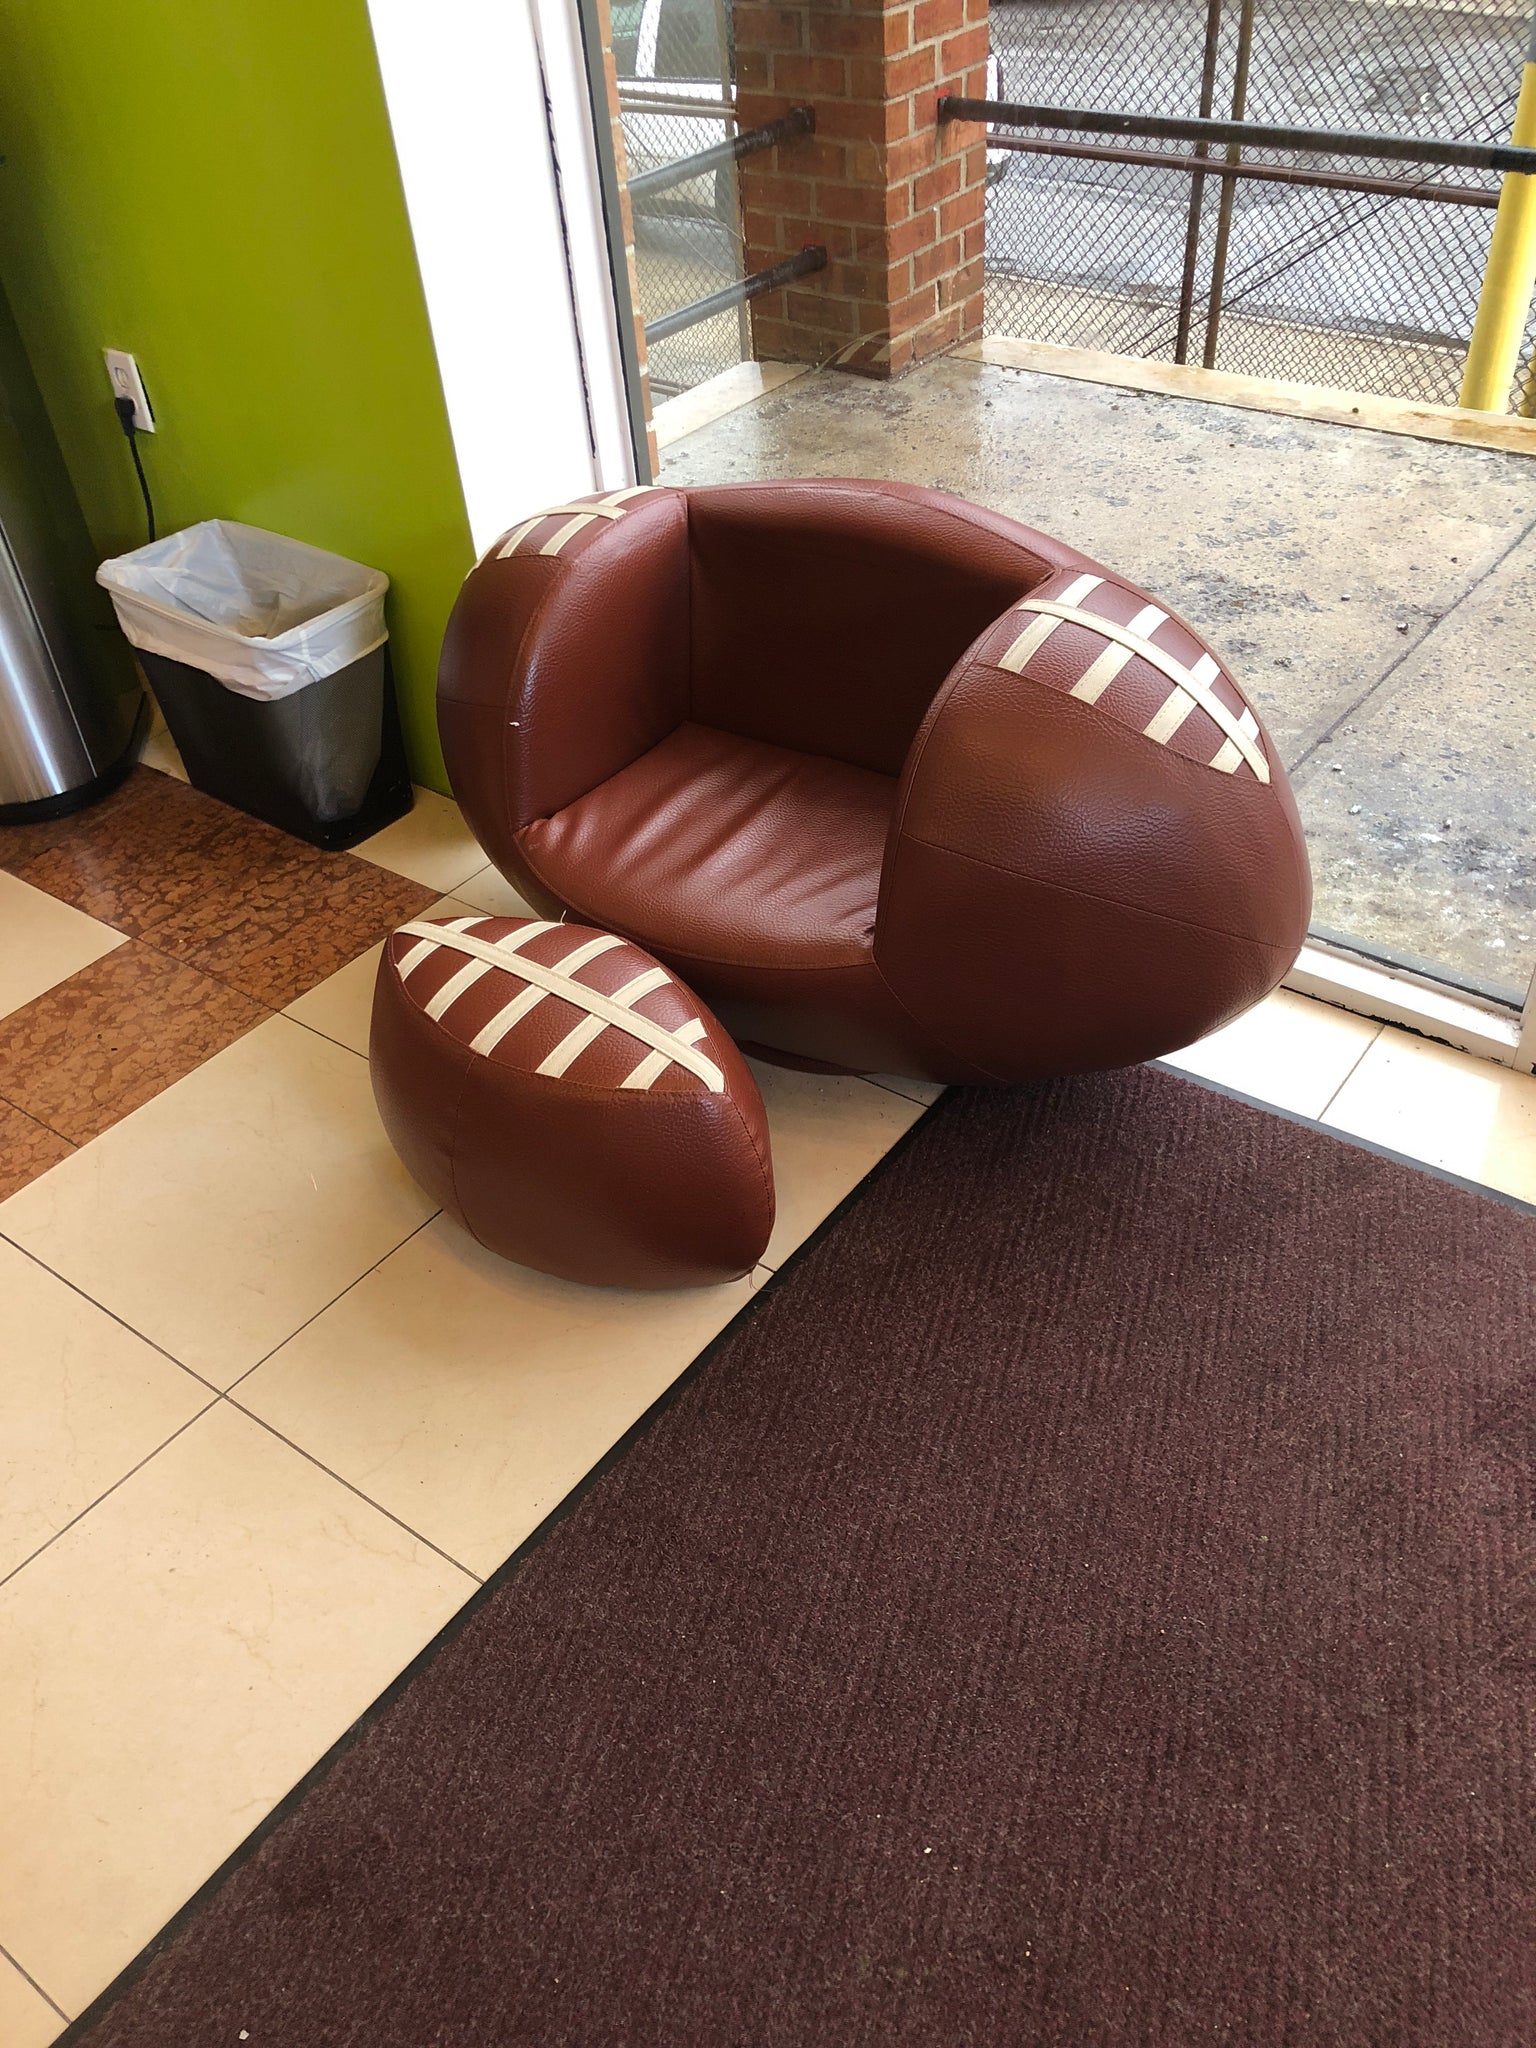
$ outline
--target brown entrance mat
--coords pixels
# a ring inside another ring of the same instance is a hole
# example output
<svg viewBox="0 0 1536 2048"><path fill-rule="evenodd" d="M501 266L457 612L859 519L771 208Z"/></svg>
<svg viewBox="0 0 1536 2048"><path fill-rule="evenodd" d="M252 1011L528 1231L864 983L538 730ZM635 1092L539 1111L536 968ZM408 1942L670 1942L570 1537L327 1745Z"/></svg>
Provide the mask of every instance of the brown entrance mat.
<svg viewBox="0 0 1536 2048"><path fill-rule="evenodd" d="M618 2048L879 2048L902 2043L1119 2048L1522 2045L1536 2038L1530 1569L1536 1228L1528 1214L1167 1075L1145 1071L1035 1090L952 1095L535 1549L510 1569L260 1843L69 2037L97 2048Z"/></svg>

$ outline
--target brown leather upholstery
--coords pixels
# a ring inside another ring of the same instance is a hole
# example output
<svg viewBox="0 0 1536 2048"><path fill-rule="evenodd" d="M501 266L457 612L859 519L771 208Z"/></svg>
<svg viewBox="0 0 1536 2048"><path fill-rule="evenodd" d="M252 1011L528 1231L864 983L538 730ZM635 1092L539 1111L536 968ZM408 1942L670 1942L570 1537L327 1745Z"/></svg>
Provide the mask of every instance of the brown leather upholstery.
<svg viewBox="0 0 1536 2048"><path fill-rule="evenodd" d="M486 1247L521 1264L583 1283L655 1288L712 1284L750 1271L766 1247L775 1213L766 1119L754 1079L730 1038L690 992L634 945L586 927L510 918L425 919L390 936L377 969L369 1065L380 1116L403 1162L421 1184ZM668 1035L669 1055L584 1006L587 991L618 1001L621 1012ZM565 981L566 995L529 981L522 965ZM478 957L454 948L465 941L479 946ZM703 1073L681 1064L694 1055Z"/></svg>
<svg viewBox="0 0 1536 2048"><path fill-rule="evenodd" d="M698 988L738 1037L802 1060L949 1080L1007 1080L1142 1059L1186 1043L1243 1010L1277 983L1301 945L1311 899L1304 846L1283 771L1241 693L1191 630L1108 570L1041 534L942 494L889 483L800 482L617 494L523 522L468 578L446 638L438 693L442 737L456 794L487 851L534 904L631 935ZM1052 602L1074 617L1017 609Z"/></svg>

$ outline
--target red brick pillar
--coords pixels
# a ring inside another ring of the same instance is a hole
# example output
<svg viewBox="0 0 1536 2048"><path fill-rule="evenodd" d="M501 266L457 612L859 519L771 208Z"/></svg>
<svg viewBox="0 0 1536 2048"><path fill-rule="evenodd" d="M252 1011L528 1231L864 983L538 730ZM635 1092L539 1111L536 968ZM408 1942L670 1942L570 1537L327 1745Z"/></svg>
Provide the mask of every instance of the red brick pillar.
<svg viewBox="0 0 1536 2048"><path fill-rule="evenodd" d="M756 357L826 363L884 378L981 333L986 151L979 124L936 122L941 93L984 97L988 36L986 0L734 0L738 120L745 129L803 103L815 107L816 135L747 159L740 167L747 268L761 270L818 241L828 250L828 269L754 302L751 315Z"/></svg>

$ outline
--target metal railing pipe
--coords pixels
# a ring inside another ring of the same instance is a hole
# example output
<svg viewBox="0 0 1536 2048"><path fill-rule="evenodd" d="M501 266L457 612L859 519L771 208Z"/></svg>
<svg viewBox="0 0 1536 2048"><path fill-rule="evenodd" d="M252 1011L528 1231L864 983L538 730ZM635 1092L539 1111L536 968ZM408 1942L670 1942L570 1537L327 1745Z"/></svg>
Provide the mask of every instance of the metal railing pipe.
<svg viewBox="0 0 1536 2048"><path fill-rule="evenodd" d="M1496 189L1449 183L1305 169L1287 165L1265 165L1242 162L1229 173L1242 181L1266 182L1427 201L1495 210L1501 197ZM989 150L1174 170L1192 174L1200 183L1219 172L1212 159L1191 153L1160 152L1108 144L1074 143L1043 137L1023 137L992 134L986 141Z"/></svg>
<svg viewBox="0 0 1536 2048"><path fill-rule="evenodd" d="M1202 170L1193 174L1188 204L1174 360L1178 365L1186 364L1192 326L1195 285L1202 221L1205 179ZM1212 117L1224 0L1208 0L1198 115L1201 119ZM1206 158L1208 146L1201 144L1193 152L1197 162Z"/></svg>
<svg viewBox="0 0 1536 2048"><path fill-rule="evenodd" d="M661 315L644 326L648 347L686 328L739 306L765 293L783 287L799 278L827 268L827 251L823 245L805 245L799 253L770 268L751 274L695 301Z"/></svg>
<svg viewBox="0 0 1536 2048"><path fill-rule="evenodd" d="M631 177L627 183L632 201L639 201L691 181L758 152L815 133L815 112L811 106L797 106L774 120L739 133L695 153Z"/></svg>
<svg viewBox="0 0 1536 2048"><path fill-rule="evenodd" d="M1202 359L1204 368L1215 368L1233 215L1236 200L1237 176L1242 160L1240 143L1229 143L1222 178L1210 286L1207 298L1205 332ZM1255 0L1241 0L1238 40L1230 112L1234 122L1244 121L1255 18Z"/></svg>
<svg viewBox="0 0 1536 2048"><path fill-rule="evenodd" d="M1418 138L1230 120L1151 116L1104 109L1076 109L943 95L938 102L938 119L1140 137L1151 139L1309 152L1315 155L1350 156L1491 171L1536 174L1536 147ZM1000 137L988 136L988 147L999 147Z"/></svg>

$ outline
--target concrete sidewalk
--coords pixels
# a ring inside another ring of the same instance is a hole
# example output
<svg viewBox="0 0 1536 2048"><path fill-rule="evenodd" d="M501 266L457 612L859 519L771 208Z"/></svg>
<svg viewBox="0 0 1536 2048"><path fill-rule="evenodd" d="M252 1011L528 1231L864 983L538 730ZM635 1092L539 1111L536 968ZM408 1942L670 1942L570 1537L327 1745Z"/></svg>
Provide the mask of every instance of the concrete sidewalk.
<svg viewBox="0 0 1536 2048"><path fill-rule="evenodd" d="M665 450L662 482L687 484L802 475L894 477L953 491L1059 535L1164 597L1212 640L1256 703L1292 775L1313 853L1317 924L1438 963L1475 982L1522 990L1536 965L1536 463L1531 458L1289 418L947 358L890 385L814 371Z"/></svg>

